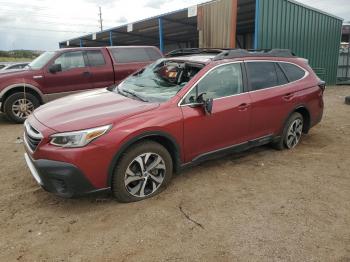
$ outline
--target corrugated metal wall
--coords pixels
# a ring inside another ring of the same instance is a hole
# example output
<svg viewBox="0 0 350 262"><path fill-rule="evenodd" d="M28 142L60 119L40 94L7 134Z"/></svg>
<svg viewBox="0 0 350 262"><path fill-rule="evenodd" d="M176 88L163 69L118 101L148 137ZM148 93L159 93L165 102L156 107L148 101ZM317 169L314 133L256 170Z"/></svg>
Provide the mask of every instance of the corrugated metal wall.
<svg viewBox="0 0 350 262"><path fill-rule="evenodd" d="M199 46L201 48L226 48L235 47L236 33L237 9L237 0L217 0L219 1L210 2L206 4L199 6L198 13Z"/></svg>
<svg viewBox="0 0 350 262"><path fill-rule="evenodd" d="M342 20L306 7L293 1L285 0L257 0L257 7L256 40L257 48L265 49L274 48L285 48L290 49L297 55L308 59L311 66L319 76L329 84L336 84L337 68L341 35Z"/></svg>

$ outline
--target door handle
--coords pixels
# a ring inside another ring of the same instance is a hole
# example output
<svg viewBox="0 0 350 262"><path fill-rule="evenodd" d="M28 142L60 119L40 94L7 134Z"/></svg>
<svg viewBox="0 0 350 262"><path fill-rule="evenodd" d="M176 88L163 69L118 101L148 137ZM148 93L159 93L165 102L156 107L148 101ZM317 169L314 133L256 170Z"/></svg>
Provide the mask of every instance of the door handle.
<svg viewBox="0 0 350 262"><path fill-rule="evenodd" d="M240 105L239 104L238 109L240 111L246 111L250 106L250 104L246 103L244 103Z"/></svg>
<svg viewBox="0 0 350 262"><path fill-rule="evenodd" d="M86 71L87 72L83 72L82 75L85 77L90 77L92 74L90 72Z"/></svg>
<svg viewBox="0 0 350 262"><path fill-rule="evenodd" d="M285 95L284 94L283 98L285 101L289 101L293 99L294 98L294 94L290 93Z"/></svg>

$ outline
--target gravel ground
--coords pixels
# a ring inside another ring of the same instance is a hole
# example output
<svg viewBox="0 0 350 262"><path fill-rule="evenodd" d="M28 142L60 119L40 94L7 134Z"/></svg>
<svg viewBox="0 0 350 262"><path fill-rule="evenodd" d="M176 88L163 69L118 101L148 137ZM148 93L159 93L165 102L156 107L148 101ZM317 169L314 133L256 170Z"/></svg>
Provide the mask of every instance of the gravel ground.
<svg viewBox="0 0 350 262"><path fill-rule="evenodd" d="M350 262L350 106L344 104L344 97L350 94L350 85L326 89L326 108L323 122L311 130L310 134L303 137L301 144L292 151L276 151L266 146L206 163L190 169L175 177L167 190L152 199L132 204L119 204L108 195L70 200L62 199L47 193L37 186L23 160L23 145L16 139L22 135L22 126L8 123L0 114L0 157L1 161L0 178L0 261L232 261L329 261Z"/></svg>

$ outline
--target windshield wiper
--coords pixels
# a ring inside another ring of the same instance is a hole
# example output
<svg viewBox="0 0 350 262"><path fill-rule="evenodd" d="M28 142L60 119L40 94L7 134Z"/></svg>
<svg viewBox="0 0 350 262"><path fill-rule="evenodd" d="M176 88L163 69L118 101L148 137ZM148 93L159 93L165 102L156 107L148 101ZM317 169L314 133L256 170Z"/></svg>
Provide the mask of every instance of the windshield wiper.
<svg viewBox="0 0 350 262"><path fill-rule="evenodd" d="M124 93L127 94L131 95L136 98L140 100L140 101L147 102L149 101L141 97L137 94L128 90L121 89L118 87L117 86L117 91L122 94Z"/></svg>

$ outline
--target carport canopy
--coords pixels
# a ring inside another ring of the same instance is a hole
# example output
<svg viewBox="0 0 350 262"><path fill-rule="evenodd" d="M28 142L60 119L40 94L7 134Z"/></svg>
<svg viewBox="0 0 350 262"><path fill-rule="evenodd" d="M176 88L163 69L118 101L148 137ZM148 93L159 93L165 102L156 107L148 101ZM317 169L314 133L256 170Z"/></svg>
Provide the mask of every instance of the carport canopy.
<svg viewBox="0 0 350 262"><path fill-rule="evenodd" d="M188 8L182 10L147 19L133 23L113 28L103 31L87 35L64 42L59 43L60 48L71 47L82 47L87 46L91 47L106 46L146 45L157 46L164 51L176 48L193 47L197 47L198 43L197 18L194 14L192 17Z"/></svg>
<svg viewBox="0 0 350 262"><path fill-rule="evenodd" d="M217 1L211 1L206 3L153 17L132 23L123 25L83 36L59 43L60 48L73 47L87 47L110 46L145 45L157 46L164 52L168 52L174 49L183 48L193 48L200 47L200 31L204 29L200 24L203 19L203 15L201 11L211 7L209 14L211 17L212 25L204 30L211 32L223 30L215 23L217 14L221 14L222 10L217 10ZM235 31L236 35L236 46L240 48L252 48L254 40L256 0L227 0L237 4L237 27ZM218 37L215 34L211 37ZM213 46L204 46L208 48Z"/></svg>

